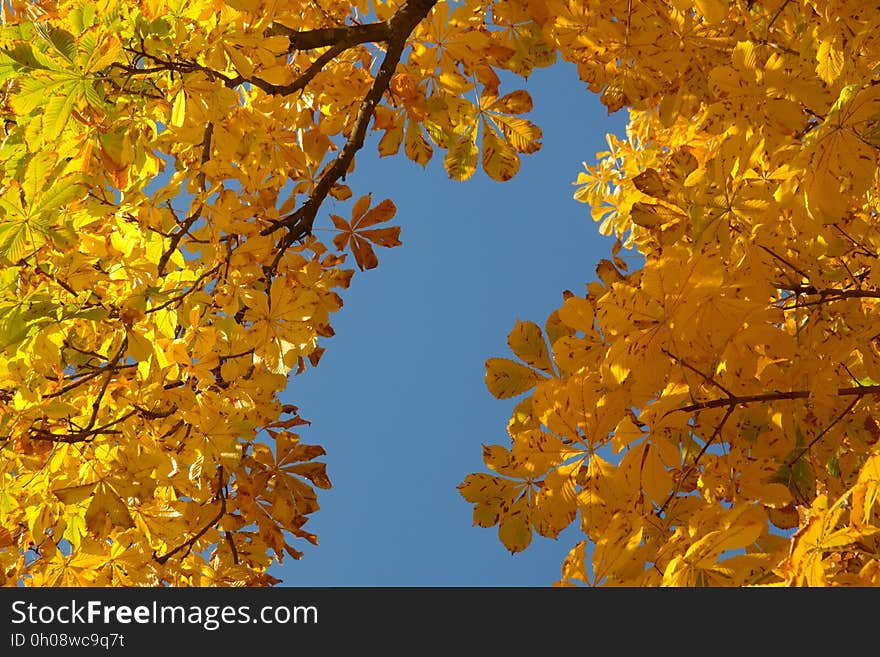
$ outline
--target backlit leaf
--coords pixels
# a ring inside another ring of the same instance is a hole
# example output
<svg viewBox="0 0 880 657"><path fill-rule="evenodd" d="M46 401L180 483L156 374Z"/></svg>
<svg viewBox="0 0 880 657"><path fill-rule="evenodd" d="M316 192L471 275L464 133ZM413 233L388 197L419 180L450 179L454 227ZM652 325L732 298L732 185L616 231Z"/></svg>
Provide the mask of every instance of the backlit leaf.
<svg viewBox="0 0 880 657"><path fill-rule="evenodd" d="M504 399L516 396L529 390L543 377L534 370L526 366L504 358L489 358L486 363L486 371L485 380L487 388L492 395L500 399Z"/></svg>

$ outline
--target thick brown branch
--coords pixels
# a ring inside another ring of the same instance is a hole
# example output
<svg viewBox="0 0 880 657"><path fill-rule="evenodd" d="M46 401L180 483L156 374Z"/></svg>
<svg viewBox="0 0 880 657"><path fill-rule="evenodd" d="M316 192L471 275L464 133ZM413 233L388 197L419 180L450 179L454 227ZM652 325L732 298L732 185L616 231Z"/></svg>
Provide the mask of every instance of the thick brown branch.
<svg viewBox="0 0 880 657"><path fill-rule="evenodd" d="M259 78L254 78L246 79L247 82L257 87L270 94L285 95L291 95L305 88L319 72L321 72L326 65L351 46L344 44L336 44L328 50L323 53L296 79L288 85L275 85Z"/></svg>
<svg viewBox="0 0 880 657"><path fill-rule="evenodd" d="M326 28L304 31L298 31L281 24L276 23L267 29L266 36L282 35L287 37L290 43L289 51L308 50L340 44L345 44L346 48L363 43L374 42L383 42L391 39L391 33L388 21L367 24Z"/></svg>
<svg viewBox="0 0 880 657"><path fill-rule="evenodd" d="M334 185L348 171L356 152L362 148L370 119L376 106L388 88L393 74L406 46L409 35L434 6L437 0L412 0L387 21L387 50L372 86L360 104L350 136L337 157L324 172L311 195L296 212L275 222L262 231L262 235L269 235L282 228L287 228L287 233L279 242L279 251L274 264L278 262L286 249L295 242L302 240L310 234L318 210ZM333 30L348 28L329 28Z"/></svg>
<svg viewBox="0 0 880 657"><path fill-rule="evenodd" d="M225 532L225 537L228 544L233 557L233 563L238 564L240 563L238 554L235 545L232 534L229 530Z"/></svg>
<svg viewBox="0 0 880 657"><path fill-rule="evenodd" d="M174 71L182 74L200 71L206 74L209 78L222 80L227 87L234 88L246 83L261 89L267 93L279 95L290 95L302 90L328 63L345 51L357 45L369 42L386 42L391 34L390 21L362 26L351 26L304 32L295 32L284 26L274 26L267 31L268 35L284 33L293 42L307 44L303 46L291 45L289 52L330 46L330 49L320 55L296 80L286 85L279 85L268 82L258 77L245 77L239 73L233 78L219 71L190 60L169 60L132 48L127 49L139 57L149 59L158 64L157 66L139 68L135 66L115 64L130 75L148 75L159 72Z"/></svg>

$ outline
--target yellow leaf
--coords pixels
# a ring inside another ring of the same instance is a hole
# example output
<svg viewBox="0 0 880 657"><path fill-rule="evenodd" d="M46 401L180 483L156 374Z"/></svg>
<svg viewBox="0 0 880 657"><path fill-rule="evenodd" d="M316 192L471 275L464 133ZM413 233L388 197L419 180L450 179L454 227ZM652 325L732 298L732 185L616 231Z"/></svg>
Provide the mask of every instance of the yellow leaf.
<svg viewBox="0 0 880 657"><path fill-rule="evenodd" d="M571 549L565 558L562 565L562 582L578 581L587 584L589 580L586 570L586 541L580 541Z"/></svg>
<svg viewBox="0 0 880 657"><path fill-rule="evenodd" d="M230 45L224 44L223 48L238 73L245 78L252 78L254 71L254 66L250 59L246 56L238 49Z"/></svg>
<svg viewBox="0 0 880 657"><path fill-rule="evenodd" d="M565 465L551 470L544 478L544 484L535 497L535 501L532 511L532 522L536 531L544 537L555 538L575 520L577 505L577 494L572 474L581 467L578 462L573 465Z"/></svg>
<svg viewBox="0 0 880 657"><path fill-rule="evenodd" d="M474 504L473 519L475 525L482 527L490 527L496 525L506 511L512 504L515 497L520 494L520 488L514 481L493 475L479 473L469 475L458 487L459 493L468 501Z"/></svg>
<svg viewBox="0 0 880 657"><path fill-rule="evenodd" d="M380 140L377 147L381 157L384 157L396 154L400 150L400 145L403 140L404 132L404 119L397 115L391 127L387 128Z"/></svg>
<svg viewBox="0 0 880 657"><path fill-rule="evenodd" d="M711 531L692 544L688 549L685 555L686 560L704 569L713 566L721 555L726 552L745 548L755 542L764 532L766 528L766 522L760 511L755 507L744 505L728 512L724 527L715 531Z"/></svg>
<svg viewBox="0 0 880 657"><path fill-rule="evenodd" d="M727 18L729 11L729 3L725 0L694 0L694 4L697 10L704 18L707 23L716 24Z"/></svg>
<svg viewBox="0 0 880 657"><path fill-rule="evenodd" d="M424 167L425 167L430 160L433 154L433 148L424 136L421 128L417 122L410 120L407 124L405 136L405 142L404 149L407 157Z"/></svg>
<svg viewBox="0 0 880 657"><path fill-rule="evenodd" d="M519 159L515 152L504 140L500 139L484 120L482 136L482 162L484 170L491 178L500 182L510 180L518 171L520 164Z"/></svg>
<svg viewBox="0 0 880 657"><path fill-rule="evenodd" d="M532 535L527 499L522 495L513 505L509 512L504 515L499 524L498 534L501 541L510 552L514 554L523 550L531 543Z"/></svg>
<svg viewBox="0 0 880 657"><path fill-rule="evenodd" d="M816 547L826 550L835 549L850 545L861 539L880 530L874 527L874 531L866 531L865 528L858 528L851 527L838 530L822 538L821 544Z"/></svg>
<svg viewBox="0 0 880 657"><path fill-rule="evenodd" d="M491 115L492 122L497 126L507 142L517 153L534 153L541 149L542 132L540 128L529 121L522 118L498 115Z"/></svg>
<svg viewBox="0 0 880 657"><path fill-rule="evenodd" d="M505 358L491 358L486 361L486 368L485 383L490 393L498 399L505 399L517 396L533 388L539 380L543 378L538 372L526 366Z"/></svg>
<svg viewBox="0 0 880 657"><path fill-rule="evenodd" d="M641 543L644 529L640 528L634 530L631 519L625 513L618 513L612 519L610 524L596 543L592 557L594 576L597 582L607 578L624 580L636 574L641 569L641 564L638 558L638 549Z"/></svg>
<svg viewBox="0 0 880 657"><path fill-rule="evenodd" d="M527 322L517 321L513 329L508 336L508 344L515 355L528 365L551 375L553 370L544 336L539 326L533 322Z"/></svg>
<svg viewBox="0 0 880 657"><path fill-rule="evenodd" d="M844 54L837 46L835 40L828 39L820 41L817 54L817 63L816 71L820 78L828 85L833 85L842 72L844 64Z"/></svg>
<svg viewBox="0 0 880 657"><path fill-rule="evenodd" d="M880 455L872 454L862 466L859 472L857 483L852 489L852 505L851 518L854 525L861 526L869 523L874 511L877 501L880 497Z"/></svg>
<svg viewBox="0 0 880 657"><path fill-rule="evenodd" d="M444 160L444 165L450 178L461 181L469 179L476 169L479 154L479 150L475 142L476 130L472 127L448 150Z"/></svg>
<svg viewBox="0 0 880 657"><path fill-rule="evenodd" d="M284 64L267 67L260 69L256 74L257 77L271 84L279 86L289 85L294 80L294 72L290 66Z"/></svg>
<svg viewBox="0 0 880 657"><path fill-rule="evenodd" d="M385 222L393 218L396 212L396 207L391 200L385 199L376 206L363 213L359 207L362 201L366 198L368 205L371 197L368 195L358 200L352 213L352 221L353 227L357 230L367 228L376 224Z"/></svg>
<svg viewBox="0 0 880 657"><path fill-rule="evenodd" d="M653 501L660 505L664 503L673 488L673 479L660 458L659 450L651 443L646 449L642 465L642 485L644 490Z"/></svg>
<svg viewBox="0 0 880 657"><path fill-rule="evenodd" d="M633 183L638 190L646 195L658 198L663 198L667 196L668 191L660 173L656 169L648 168L633 178Z"/></svg>
<svg viewBox="0 0 880 657"><path fill-rule="evenodd" d="M750 41L739 41L736 45L733 51L732 56L734 67L743 72L753 72L757 66L757 51L754 43Z"/></svg>
<svg viewBox="0 0 880 657"><path fill-rule="evenodd" d="M174 99L172 106L172 110L170 120L171 125L177 127L181 127L184 125L186 113L186 91L181 87Z"/></svg>
<svg viewBox="0 0 880 657"><path fill-rule="evenodd" d="M516 90L496 100L489 105L489 109L510 114L521 114L531 112L533 105L532 98L526 90Z"/></svg>
<svg viewBox="0 0 880 657"><path fill-rule="evenodd" d="M100 536L113 528L124 529L133 526L133 522L126 505L115 491L108 485L102 482L95 489L95 493L85 515L85 521L89 531Z"/></svg>
<svg viewBox="0 0 880 657"><path fill-rule="evenodd" d="M55 489L53 492L59 500L66 504L77 504L83 501L89 497L95 489L96 483L85 484Z"/></svg>
<svg viewBox="0 0 880 657"><path fill-rule="evenodd" d="M615 452L618 453L643 436L643 432L632 420L629 416L625 416L617 425L614 429L612 443Z"/></svg>

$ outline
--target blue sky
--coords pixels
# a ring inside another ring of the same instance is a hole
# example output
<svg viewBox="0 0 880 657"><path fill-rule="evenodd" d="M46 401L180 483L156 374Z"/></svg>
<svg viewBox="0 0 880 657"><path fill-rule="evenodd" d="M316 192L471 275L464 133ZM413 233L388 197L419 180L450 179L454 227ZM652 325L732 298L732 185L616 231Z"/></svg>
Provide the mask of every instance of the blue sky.
<svg viewBox="0 0 880 657"><path fill-rule="evenodd" d="M319 547L306 546L301 561L288 560L271 571L286 586L545 586L558 579L563 557L580 536L570 528L555 541L536 536L528 550L512 556L498 540L496 530L472 526L472 506L459 496L456 487L469 472L483 471L481 444L508 444L505 428L513 403L495 400L484 387L484 362L491 356L507 356L506 336L518 318L542 323L561 302L565 288L582 295L599 259L607 256L613 241L600 236L586 206L573 200L573 182L584 161L593 162L608 132L624 133L625 112L611 116L578 78L573 66L560 63L517 85L531 92L536 108L529 117L543 129L543 150L522 158L521 170L511 182L497 184L479 171L469 182L448 181L438 152L425 170L401 156L378 159L373 138L358 156L356 171L346 179L356 196L372 191L374 203L390 197L398 208L395 222L402 226L402 248L378 249L379 269L356 275L333 322L335 333L319 366L291 379L282 400L296 404L312 425L301 430L303 442L323 444L333 489L319 492L321 507L304 528L319 534ZM349 205L328 199L315 226L329 227L328 212L349 216Z"/></svg>

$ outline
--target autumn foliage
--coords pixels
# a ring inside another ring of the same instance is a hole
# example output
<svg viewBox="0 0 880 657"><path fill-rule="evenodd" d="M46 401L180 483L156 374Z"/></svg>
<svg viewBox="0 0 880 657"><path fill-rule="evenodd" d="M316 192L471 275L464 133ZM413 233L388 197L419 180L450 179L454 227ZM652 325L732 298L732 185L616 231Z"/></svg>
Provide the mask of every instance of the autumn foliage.
<svg viewBox="0 0 880 657"><path fill-rule="evenodd" d="M872 2L628 1L597 3L548 2L532 14L546 42L577 64L580 75L610 109L633 108L626 139L608 138L609 149L577 176L575 198L588 204L603 233L619 237L615 253L600 263L585 296L570 293L542 328L531 322L517 323L507 341L516 359L492 358L487 363L486 385L499 399L523 395L509 421L510 446L484 446L484 459L492 474L470 474L459 489L474 506L475 524L498 527L500 540L513 552L526 549L534 532L551 538L576 521L582 536L563 563L560 584L655 585L871 585L880 583L878 500L880 455L877 396L880 391L880 287L877 166L880 153L880 13ZM625 246L644 256L644 266L629 274L617 251Z"/></svg>
<svg viewBox="0 0 880 657"><path fill-rule="evenodd" d="M515 358L489 358L485 382L496 398L519 398L508 425L509 444L483 447L488 473L471 474L459 487L480 527L498 526L499 539L513 553L527 548L534 533L553 538L573 524L581 533L562 566L561 584L672 585L879 584L880 429L873 412L880 382L877 202L880 143L880 10L861 0L644 0L487 0L394 2L237 0L4 0L0 33L0 108L4 121L0 181L0 583L7 585L257 586L278 583L266 570L317 538L304 527L319 505L315 489L330 487L320 447L300 442L298 408L278 401L290 377L317 365L353 274L377 267L380 249L401 244L393 201L353 196L345 181L370 134L383 157L400 154L421 165L440 156L450 177L465 181L480 167L493 180L507 181L542 143L528 92L501 84L563 59L575 63L582 82L612 111L631 109L626 140L608 136L609 149L577 176L575 196L618 242L582 295L570 292L543 326L519 321L507 338ZM346 217L321 212L327 197L352 204ZM644 265L629 273L620 250L638 251Z"/></svg>

